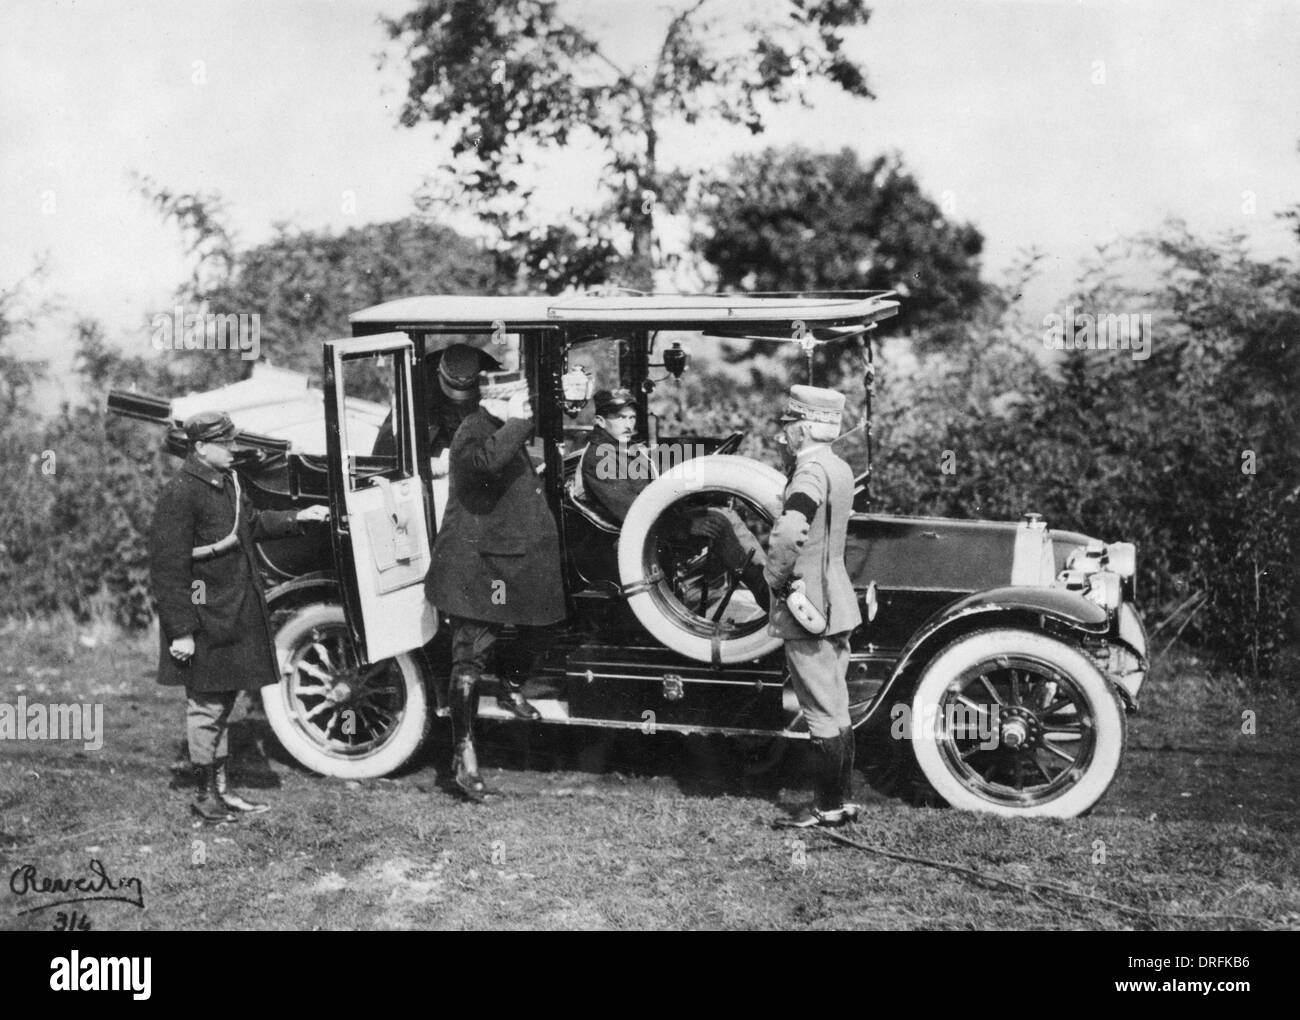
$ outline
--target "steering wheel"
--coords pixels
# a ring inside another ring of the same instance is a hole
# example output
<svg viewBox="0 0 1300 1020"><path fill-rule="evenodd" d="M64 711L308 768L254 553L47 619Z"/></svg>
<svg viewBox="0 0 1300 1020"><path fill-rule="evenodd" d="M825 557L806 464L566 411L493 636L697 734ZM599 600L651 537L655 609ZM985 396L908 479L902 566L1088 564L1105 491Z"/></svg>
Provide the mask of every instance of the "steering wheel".
<svg viewBox="0 0 1300 1020"><path fill-rule="evenodd" d="M734 432L721 442L713 452L716 455L732 454L739 448L746 434L745 430Z"/></svg>

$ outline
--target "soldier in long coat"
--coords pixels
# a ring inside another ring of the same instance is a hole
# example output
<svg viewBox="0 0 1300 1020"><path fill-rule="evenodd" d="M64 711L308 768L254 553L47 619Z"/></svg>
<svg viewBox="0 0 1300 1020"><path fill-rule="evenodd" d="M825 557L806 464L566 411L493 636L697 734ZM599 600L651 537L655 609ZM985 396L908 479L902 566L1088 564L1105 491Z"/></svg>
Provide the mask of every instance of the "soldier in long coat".
<svg viewBox="0 0 1300 1020"><path fill-rule="evenodd" d="M861 808L850 801L854 755L854 735L849 716L847 678L850 633L862 622L857 597L844 561L847 526L852 510L854 482L852 470L829 446L840 430L845 396L833 390L794 385L782 422L781 442L791 473L784 495L783 511L771 530L764 574L772 593L769 631L783 638L790 678L809 728L816 769L814 806L794 819L779 823L796 827L835 826L854 820ZM795 578L802 582L805 598L827 622L821 633L811 633L789 609L785 599Z"/></svg>
<svg viewBox="0 0 1300 1020"><path fill-rule="evenodd" d="M278 667L268 610L261 587L254 546L256 540L298 534L304 521L324 521L329 510L318 506L299 511L258 511L240 490L237 477L230 471L237 428L226 413L205 411L184 423L191 448L181 469L164 490L156 506L149 544L153 592L157 603L161 641L158 683L185 687L187 696L187 741L197 787L191 810L206 821L230 820L235 814L265 811L268 806L246 800L228 789L226 769L229 717L240 690L255 691L278 680Z"/></svg>
<svg viewBox="0 0 1300 1020"><path fill-rule="evenodd" d="M543 484L525 447L534 427L526 380L521 372L485 373L480 382L481 404L459 427L450 451L450 489L445 520L435 542L425 586L427 600L452 619L452 661L450 704L455 750L453 761L454 784L476 801L488 792L478 772L473 736L479 684L503 624L540 629L525 635L524 644L535 652L545 644L548 626L563 620L565 613L557 526L543 494ZM502 677L505 684L497 703L524 719L537 719L540 713L523 698L520 678Z"/></svg>

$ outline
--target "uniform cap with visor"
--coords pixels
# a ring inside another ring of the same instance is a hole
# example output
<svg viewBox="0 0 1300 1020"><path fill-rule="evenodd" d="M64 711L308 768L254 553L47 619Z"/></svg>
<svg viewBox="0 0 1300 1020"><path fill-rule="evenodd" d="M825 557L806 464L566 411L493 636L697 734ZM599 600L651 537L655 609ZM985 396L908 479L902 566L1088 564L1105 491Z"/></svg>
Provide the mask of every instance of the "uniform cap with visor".
<svg viewBox="0 0 1300 1020"><path fill-rule="evenodd" d="M227 412L205 411L192 416L185 421L183 427L190 444L201 442L209 443L234 441L239 431Z"/></svg>
<svg viewBox="0 0 1300 1020"><path fill-rule="evenodd" d="M454 402L461 403L475 399L478 395L480 371L499 366L496 361L476 348L465 344L453 344L443 351L438 363L437 373L440 387L445 395Z"/></svg>
<svg viewBox="0 0 1300 1020"><path fill-rule="evenodd" d="M599 416L607 418L625 407L635 407L635 399L630 390L623 388L611 390L603 389L595 394L594 399L596 412Z"/></svg>
<svg viewBox="0 0 1300 1020"><path fill-rule="evenodd" d="M795 385L791 387L788 403L779 420L782 424L800 421L829 425L840 426L846 399L844 395L834 390L803 385Z"/></svg>

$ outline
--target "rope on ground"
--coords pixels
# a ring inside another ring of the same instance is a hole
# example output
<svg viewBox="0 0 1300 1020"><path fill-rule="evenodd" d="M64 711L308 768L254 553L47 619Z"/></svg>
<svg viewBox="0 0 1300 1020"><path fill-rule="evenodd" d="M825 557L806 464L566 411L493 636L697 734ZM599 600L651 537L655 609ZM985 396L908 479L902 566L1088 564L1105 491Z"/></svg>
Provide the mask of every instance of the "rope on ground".
<svg viewBox="0 0 1300 1020"><path fill-rule="evenodd" d="M1071 889L1048 880L1026 883L1021 883L950 862L938 861L884 849L849 838L833 830L818 828L812 830L836 842L862 851L905 863L911 863L959 874L979 882L989 883L1017 890L1028 895L1049 907L1077 916L1061 905L1052 903L1036 890L1043 889L1105 905L1123 913L1150 919L1170 919L1200 921L1222 919L1246 921L1268 928L1273 928L1267 919L1253 916L1228 913L1187 914L1183 913L1156 913L1150 910L1134 907L1103 897Z"/></svg>

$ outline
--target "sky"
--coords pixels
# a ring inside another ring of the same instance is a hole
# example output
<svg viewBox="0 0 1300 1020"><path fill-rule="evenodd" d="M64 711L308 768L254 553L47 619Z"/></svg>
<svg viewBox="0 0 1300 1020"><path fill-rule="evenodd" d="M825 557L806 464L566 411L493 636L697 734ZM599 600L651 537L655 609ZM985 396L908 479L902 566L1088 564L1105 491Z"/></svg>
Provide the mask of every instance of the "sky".
<svg viewBox="0 0 1300 1020"><path fill-rule="evenodd" d="M974 224L985 235L984 274L997 281L1026 247L1047 253L1025 309L1033 315L1058 310L1081 262L1099 245L1154 229L1178 216L1201 234L1243 230L1261 257L1294 252L1294 235L1275 215L1300 202L1300 1L877 0L869 26L850 34L848 50L865 63L876 101L851 100L828 86L813 89L814 109L777 109L761 138L721 125L668 127L660 151L685 168L712 168L733 152L795 143L816 149L854 148L865 158L894 150L948 215ZM404 85L400 58L381 68L378 55L389 47L376 16L404 11L408 0L7 0L0 10L0 286L11 286L43 258L49 273L30 296L60 305L24 343L59 369L71 355L71 322L86 315L101 320L119 343L148 346L147 319L164 309L190 268L175 228L164 223L131 186L133 171L176 191L220 191L242 243L265 241L278 221L335 230L409 215L414 191L445 157L445 142L435 125L397 126ZM630 0L560 0L560 6L627 65L650 59L673 4ZM590 151L560 153L535 170L540 207L555 216L591 200L595 161ZM771 0L713 0L726 23ZM462 215L453 225L471 231L473 219Z"/></svg>

